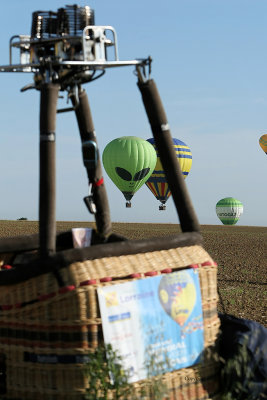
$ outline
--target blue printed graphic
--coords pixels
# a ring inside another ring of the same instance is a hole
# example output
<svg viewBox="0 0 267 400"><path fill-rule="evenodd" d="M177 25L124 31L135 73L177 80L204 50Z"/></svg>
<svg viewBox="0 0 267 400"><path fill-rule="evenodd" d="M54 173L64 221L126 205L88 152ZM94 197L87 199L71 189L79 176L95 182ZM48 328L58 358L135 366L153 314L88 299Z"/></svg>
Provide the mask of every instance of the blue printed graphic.
<svg viewBox="0 0 267 400"><path fill-rule="evenodd" d="M150 358L161 363L165 360L164 372L175 370L193 365L199 362L204 346L202 305L198 271L188 269L173 273L100 288L98 290L99 301L105 342L111 344L113 348L117 350L123 358L125 367L133 371L131 383L147 377L147 370L144 365Z"/></svg>

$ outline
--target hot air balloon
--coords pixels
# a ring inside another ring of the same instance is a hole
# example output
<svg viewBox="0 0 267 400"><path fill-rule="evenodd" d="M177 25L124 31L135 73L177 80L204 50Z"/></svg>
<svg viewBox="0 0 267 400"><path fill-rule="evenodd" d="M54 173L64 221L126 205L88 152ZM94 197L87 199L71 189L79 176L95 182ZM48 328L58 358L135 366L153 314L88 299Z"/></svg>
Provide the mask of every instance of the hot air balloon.
<svg viewBox="0 0 267 400"><path fill-rule="evenodd" d="M196 302L197 295L195 286L193 281L190 275L185 271L176 272L163 276L160 282L158 290L158 294L160 302L165 312L181 327L185 325L195 306Z"/></svg>
<svg viewBox="0 0 267 400"><path fill-rule="evenodd" d="M261 136L259 140L259 143L264 152L267 154L267 134L265 134Z"/></svg>
<svg viewBox="0 0 267 400"><path fill-rule="evenodd" d="M157 154L157 163L155 169L150 177L146 182L146 185L157 199L161 202L158 210L165 210L166 208L165 204L171 194L161 162L157 151ZM192 163L192 154L189 148L185 143L180 140L173 138L173 143L174 149L182 171L184 178L186 178L189 173ZM146 140L153 145L156 151L157 150L155 144L154 137Z"/></svg>
<svg viewBox="0 0 267 400"><path fill-rule="evenodd" d="M125 136L112 140L105 148L102 157L104 167L108 175L113 182L123 194L126 200L126 207L131 207L131 200L134 194L135 194L151 175L155 167L157 159L156 153L153 146L145 140L134 136Z"/></svg>
<svg viewBox="0 0 267 400"><path fill-rule="evenodd" d="M216 207L216 213L218 217L224 225L232 225L236 224L243 212L243 207L242 203L238 200L232 197L227 197L217 202Z"/></svg>

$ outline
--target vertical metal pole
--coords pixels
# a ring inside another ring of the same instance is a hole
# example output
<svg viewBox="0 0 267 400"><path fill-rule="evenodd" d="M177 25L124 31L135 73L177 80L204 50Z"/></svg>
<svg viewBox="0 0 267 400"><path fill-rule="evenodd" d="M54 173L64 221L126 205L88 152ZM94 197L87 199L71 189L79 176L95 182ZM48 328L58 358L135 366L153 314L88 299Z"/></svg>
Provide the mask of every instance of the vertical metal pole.
<svg viewBox="0 0 267 400"><path fill-rule="evenodd" d="M39 230L40 256L46 257L55 252L56 248L56 164L55 132L56 122L56 113L59 85L48 83L44 83L40 90L41 97L40 102L40 150L39 201Z"/></svg>

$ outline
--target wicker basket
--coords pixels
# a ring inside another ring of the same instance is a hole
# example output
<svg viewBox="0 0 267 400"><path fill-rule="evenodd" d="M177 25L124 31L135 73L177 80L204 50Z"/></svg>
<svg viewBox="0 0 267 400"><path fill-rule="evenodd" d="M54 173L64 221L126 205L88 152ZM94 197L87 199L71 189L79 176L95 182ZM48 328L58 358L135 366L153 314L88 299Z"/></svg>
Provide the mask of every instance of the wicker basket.
<svg viewBox="0 0 267 400"><path fill-rule="evenodd" d="M210 357L210 353L214 355L214 345L218 334L219 322L217 311L217 265L200 244L200 236L184 233L171 238L157 238L145 241L124 241L92 246L92 248L83 249L83 253L77 256L75 249L63 252L64 256L56 260L58 267L56 276L52 262L50 267L53 271L44 273L36 264L35 272L37 276L16 284L0 286L0 303L1 307L0 320L1 387L7 391L6 399L45 400L82 400L88 385L88 380L84 375L84 361L90 351L103 344L103 334L96 290L101 286L111 285L135 279L146 278L187 268L197 268L199 272L203 310L205 350L205 359L201 364L165 374L163 379L167 384L171 399L215 399L219 390L218 365L215 359ZM137 391L149 382L142 381L135 384ZM34 266L34 262L24 271L27 275ZM59 287L58 280L59 273L64 286ZM11 270L2 270L1 275L10 274ZM71 263L70 257L82 259ZM111 256L99 257L103 252Z"/></svg>

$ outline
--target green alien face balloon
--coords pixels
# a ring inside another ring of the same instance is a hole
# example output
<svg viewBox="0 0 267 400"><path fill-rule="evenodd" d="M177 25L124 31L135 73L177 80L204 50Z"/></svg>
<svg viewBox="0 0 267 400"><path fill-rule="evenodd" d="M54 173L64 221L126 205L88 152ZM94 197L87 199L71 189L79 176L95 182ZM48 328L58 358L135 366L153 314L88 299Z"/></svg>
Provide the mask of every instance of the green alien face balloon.
<svg viewBox="0 0 267 400"><path fill-rule="evenodd" d="M106 146L103 152L102 159L105 170L110 178L122 193L127 201L131 199L133 196L147 180L152 173L155 167L157 159L157 156L153 146L145 140L134 136L127 136L115 139Z"/></svg>

